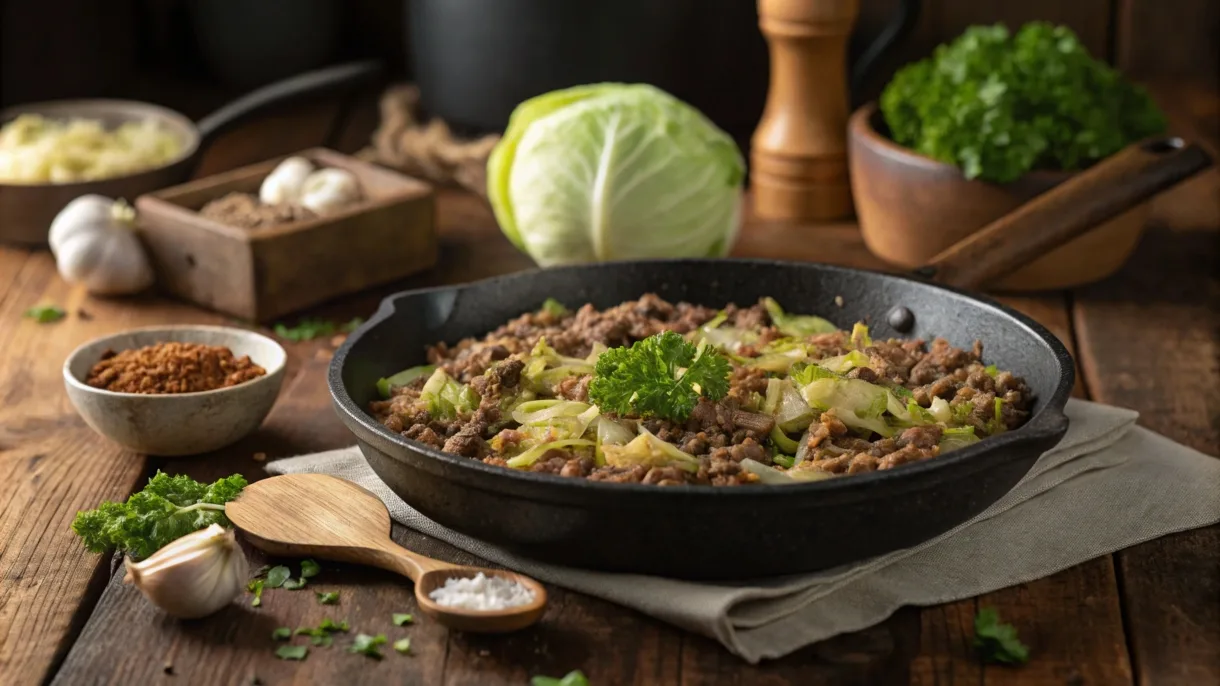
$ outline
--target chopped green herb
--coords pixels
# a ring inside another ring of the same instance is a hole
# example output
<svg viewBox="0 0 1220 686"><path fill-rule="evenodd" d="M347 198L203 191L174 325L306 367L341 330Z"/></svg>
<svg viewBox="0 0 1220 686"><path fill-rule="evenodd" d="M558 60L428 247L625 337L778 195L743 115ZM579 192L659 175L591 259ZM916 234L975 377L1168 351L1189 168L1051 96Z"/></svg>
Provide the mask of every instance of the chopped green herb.
<svg viewBox="0 0 1220 686"><path fill-rule="evenodd" d="M289 327L282 323L277 323L274 327L275 334L282 338L297 342L307 341L322 337L333 335L337 332L349 333L354 331L362 325L364 320L358 317L338 326L333 322L324 320L307 318L299 321L295 327Z"/></svg>
<svg viewBox="0 0 1220 686"><path fill-rule="evenodd" d="M265 581L261 579L255 579L250 581L246 589L254 594L250 606L257 607L261 606L261 596L264 589Z"/></svg>
<svg viewBox="0 0 1220 686"><path fill-rule="evenodd" d="M272 568L268 571L266 583L267 588L281 588L289 578L291 574L289 567L280 565Z"/></svg>
<svg viewBox="0 0 1220 686"><path fill-rule="evenodd" d="M339 592L317 592L316 595L319 603L325 605L330 605L337 604L339 599Z"/></svg>
<svg viewBox="0 0 1220 686"><path fill-rule="evenodd" d="M49 323L57 321L64 318L66 314L64 310L54 305L42 305L29 308L24 313L25 317L32 319L39 323Z"/></svg>
<svg viewBox="0 0 1220 686"><path fill-rule="evenodd" d="M403 638L394 642L393 645L394 650L402 654L406 654L409 653L411 643L410 638Z"/></svg>
<svg viewBox="0 0 1220 686"><path fill-rule="evenodd" d="M795 464L795 457L780 454L772 455L772 461L776 464L786 468L791 468Z"/></svg>
<svg viewBox="0 0 1220 686"><path fill-rule="evenodd" d="M307 582L306 578L302 577L297 580L289 579L284 582L282 586L285 590L298 590L303 588L306 586Z"/></svg>
<svg viewBox="0 0 1220 686"><path fill-rule="evenodd" d="M276 651L276 655L279 659L286 660L304 660L308 654L308 647L301 645L284 645L278 647Z"/></svg>
<svg viewBox="0 0 1220 686"><path fill-rule="evenodd" d="M350 628L348 623L346 620L336 623L330 618L324 618L320 624L319 629L332 632L347 632Z"/></svg>
<svg viewBox="0 0 1220 686"><path fill-rule="evenodd" d="M292 629L288 627L279 627L273 631L272 636L273 640L289 640L293 634Z"/></svg>
<svg viewBox="0 0 1220 686"><path fill-rule="evenodd" d="M982 608L975 618L975 631L974 646L983 661L1010 664L1027 663L1029 655L1027 647L1018 640L1016 630L1011 624L1000 624L998 613L994 608Z"/></svg>
<svg viewBox="0 0 1220 686"><path fill-rule="evenodd" d="M392 613L392 622L397 626L402 626L413 623L413 615L408 613Z"/></svg>
<svg viewBox="0 0 1220 686"><path fill-rule="evenodd" d="M321 569L318 563L311 559L306 559L301 562L301 578L311 578L317 575Z"/></svg>
<svg viewBox="0 0 1220 686"><path fill-rule="evenodd" d="M383 634L379 634L372 636L361 633L355 637L353 645L349 648L349 652L358 654L362 654L380 660L383 656L377 647L386 643L388 638Z"/></svg>
<svg viewBox="0 0 1220 686"><path fill-rule="evenodd" d="M531 686L589 686L589 682L586 676L579 670L574 670L561 678L557 678L542 676L536 676L531 679Z"/></svg>
<svg viewBox="0 0 1220 686"><path fill-rule="evenodd" d="M589 396L603 411L659 417L683 422L690 414L701 396L713 401L723 397L728 391L729 362L704 340L697 346L673 331L666 331L635 343L630 347L612 348L599 355L595 368L595 375L589 387Z"/></svg>
<svg viewBox="0 0 1220 686"><path fill-rule="evenodd" d="M144 488L123 502L104 502L97 509L78 512L72 524L72 530L81 537L86 548L93 552L102 552L112 548L138 559L146 558L171 541L215 523L230 526L224 514L224 503L234 499L248 483L239 473L206 485L183 475L171 477L159 470Z"/></svg>

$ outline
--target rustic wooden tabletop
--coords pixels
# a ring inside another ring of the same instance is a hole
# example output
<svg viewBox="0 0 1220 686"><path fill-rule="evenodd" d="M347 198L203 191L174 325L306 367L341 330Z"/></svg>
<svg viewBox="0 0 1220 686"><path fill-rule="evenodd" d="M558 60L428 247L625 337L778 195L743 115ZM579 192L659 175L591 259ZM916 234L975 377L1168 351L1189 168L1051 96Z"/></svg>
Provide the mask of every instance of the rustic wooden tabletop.
<svg viewBox="0 0 1220 686"><path fill-rule="evenodd" d="M299 683L527 684L532 675L560 676L578 667L598 686L629 684L1199 684L1220 682L1220 526L1179 533L1079 565L1044 579L963 601L926 608L905 608L877 627L836 638L760 666L748 666L713 642L602 601L553 587L550 607L538 627L502 638L464 635L425 621L398 632L411 637L412 656L390 653L380 662L335 648L314 650L304 662L278 661L271 634L274 627L315 625L325 616L388 630L388 614L414 611L411 586L387 573L325 563L315 588L342 591L339 606L322 606L280 591L267 594L260 609L241 601L205 621L169 621L122 581L114 558L87 553L68 527L76 511L131 494L157 467L207 480L239 471L253 478L263 472L255 453L273 458L348 445L353 440L333 414L323 378L332 341L289 344L291 362L282 396L263 429L240 444L215 454L189 459L156 459L125 452L95 435L68 405L60 374L61 361L79 343L120 329L160 323L229 323L225 317L157 296L115 301L90 297L59 279L49 253L0 247L0 679L3 684L266 684ZM1076 395L1140 410L1143 425L1212 455L1220 452L1220 174L1214 169L1163 196L1137 253L1118 276L1071 292L1000 298L1044 323L1074 350L1080 369ZM370 313L380 297L394 290L475 279L531 266L501 235L481 200L447 191L439 197L442 264L427 274L308 313L337 320ZM204 174L325 143L352 151L368 139L373 108L324 103L265 118L224 137L206 156ZM749 222L735 254L810 260L881 269L850 224L802 226ZM994 606L1032 649L1030 664L1017 668L981 666L971 652L972 619L983 606ZM1220 95L1195 89L1166 87L1157 91L1178 132L1204 143L1215 154L1220 143ZM474 562L467 554L396 525L394 538L414 550L445 559ZM21 317L26 308L45 302L61 304L70 315L58 323L41 325Z"/></svg>

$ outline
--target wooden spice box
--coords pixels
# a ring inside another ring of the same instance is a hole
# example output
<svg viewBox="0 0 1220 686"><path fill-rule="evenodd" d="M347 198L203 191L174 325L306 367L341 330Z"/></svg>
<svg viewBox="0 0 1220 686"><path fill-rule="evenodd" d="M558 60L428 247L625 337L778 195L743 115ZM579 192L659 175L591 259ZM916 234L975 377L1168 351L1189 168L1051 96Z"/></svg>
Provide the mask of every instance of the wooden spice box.
<svg viewBox="0 0 1220 686"><path fill-rule="evenodd" d="M315 148L298 153L318 166L345 169L357 178L365 197L358 203L322 217L292 223L249 229L226 225L198 214L204 205L233 191L257 194L262 181L284 157L252 165L140 196L136 201L140 234L149 251L160 289L200 305L247 320L264 322L339 296L396 280L435 265L438 255L435 221L435 198L429 184L325 148Z"/></svg>

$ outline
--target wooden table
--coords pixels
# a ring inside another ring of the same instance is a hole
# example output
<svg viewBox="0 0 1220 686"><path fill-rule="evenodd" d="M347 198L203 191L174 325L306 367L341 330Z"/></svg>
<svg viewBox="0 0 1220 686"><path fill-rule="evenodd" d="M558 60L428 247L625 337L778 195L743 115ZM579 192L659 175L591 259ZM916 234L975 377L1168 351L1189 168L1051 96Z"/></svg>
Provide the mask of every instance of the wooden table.
<svg viewBox="0 0 1220 686"><path fill-rule="evenodd" d="M1181 533L1096 559L1040 580L973 599L926 608L905 608L877 627L808 647L786 658L751 668L711 641L608 603L557 588L539 627L500 638L455 634L424 620L407 630L392 630L389 613L414 611L411 585L379 571L325 564L315 588L341 591L340 606L320 606L309 593L269 592L258 610L245 599L209 619L182 623L166 619L120 578L114 558L86 553L68 527L75 513L107 499L123 499L158 468L209 480L238 471L253 478L263 472L256 452L275 458L353 443L331 410L324 379L330 341L289 344L291 360L283 396L260 432L231 449L198 458L167 460L127 453L93 434L72 410L61 387L60 365L71 349L88 339L125 328L158 323L225 323L227 318L157 296L115 301L93 298L59 280L49 254L0 247L0 684L283 684L290 683L527 684L530 676L583 669L596 686L631 684L1220 684L1220 526ZM1080 367L1078 396L1138 409L1143 425L1215 456L1220 446L1220 248L1220 173L1211 171L1163 196L1138 252L1118 277L1070 292L1002 298L1046 325L1074 350ZM471 196L445 191L439 205L443 251L442 266L418 278L318 309L310 314L337 320L370 313L379 298L393 290L477 278L530 266L499 233L487 208ZM350 151L367 139L369 110L340 118L344 108L325 103L264 119L227 136L207 155L205 174L325 142ZM885 268L864 249L854 225L796 226L750 222L735 254L825 261L867 268ZM271 633L278 626L316 625L324 616L346 619L357 629L412 637L412 656L389 654L380 662L336 648L314 650L303 663L276 660ZM995 606L1032 650L1032 661L1020 669L981 666L971 654L972 619L982 606ZM1159 92L1179 131L1216 149L1220 97L1193 88L1163 88ZM470 555L397 526L394 538L408 547L446 559L472 561ZM42 302L58 303L71 313L60 323L40 325L20 315Z"/></svg>

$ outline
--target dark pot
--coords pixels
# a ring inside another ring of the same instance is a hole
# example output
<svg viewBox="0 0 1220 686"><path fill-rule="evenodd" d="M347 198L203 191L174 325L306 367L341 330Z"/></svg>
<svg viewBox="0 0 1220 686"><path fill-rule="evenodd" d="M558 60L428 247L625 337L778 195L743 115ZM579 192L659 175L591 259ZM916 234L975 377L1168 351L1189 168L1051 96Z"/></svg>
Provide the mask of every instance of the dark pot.
<svg viewBox="0 0 1220 686"><path fill-rule="evenodd" d="M657 86L696 107L745 146L763 111L768 76L767 46L758 27L757 3L750 0L407 0L408 44L424 108L466 134L503 130L514 107L525 99L556 89L601 81L642 82ZM903 0L900 10L874 43L862 51L854 72L857 76L914 23L920 0Z"/></svg>

